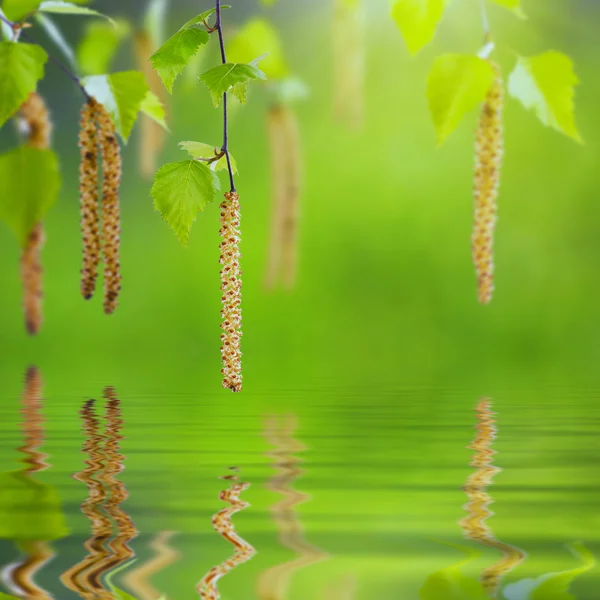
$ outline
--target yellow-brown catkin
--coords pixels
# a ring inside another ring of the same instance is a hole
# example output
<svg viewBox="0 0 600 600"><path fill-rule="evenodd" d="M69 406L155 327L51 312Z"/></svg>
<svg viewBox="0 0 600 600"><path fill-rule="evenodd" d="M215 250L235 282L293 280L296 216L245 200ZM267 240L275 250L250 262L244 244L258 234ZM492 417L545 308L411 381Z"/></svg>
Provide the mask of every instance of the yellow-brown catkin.
<svg viewBox="0 0 600 600"><path fill-rule="evenodd" d="M52 127L48 110L42 97L34 91L20 108L20 117L26 133L28 146L39 149L48 149L50 146Z"/></svg>
<svg viewBox="0 0 600 600"><path fill-rule="evenodd" d="M494 260L493 251L500 173L503 154L503 130L502 121L503 99L503 85L499 67L493 62L496 78L483 104L476 139L476 161L474 185L474 229L472 237L472 253L477 275L479 301L484 304L491 302L494 286Z"/></svg>
<svg viewBox="0 0 600 600"><path fill-rule="evenodd" d="M43 273L41 262L41 251L45 241L45 233L41 223L37 223L28 235L20 262L23 291L23 302L26 330L31 335L35 335L39 332L42 323ZM20 108L20 123L27 138L27 146L43 150L50 148L52 127L48 110L42 97L34 91Z"/></svg>
<svg viewBox="0 0 600 600"><path fill-rule="evenodd" d="M240 211L239 194L235 192L227 192L221 206L221 222L220 235L223 239L220 245L221 255L220 259L221 267L222 316L221 335L222 345L221 349L222 361L223 387L236 392L242 391L241 355L242 320L241 311L241 291L242 283L240 265Z"/></svg>
<svg viewBox="0 0 600 600"><path fill-rule="evenodd" d="M141 114L140 119L140 137L139 146L140 168L142 175L148 178L152 177L156 169L156 159L162 148L166 137L166 132L161 126L148 116ZM148 58L156 49L152 44L151 36L146 32L141 31L136 34L135 41L135 53L139 70L144 74L152 92L157 96L164 105L167 100L167 93L158 73L153 67Z"/></svg>
<svg viewBox="0 0 600 600"><path fill-rule="evenodd" d="M296 277L298 248L299 214L299 205L302 174L300 146L300 134L296 114L288 107L277 105L270 109L267 120L271 150L272 203L271 231L265 284L268 289L274 288L281 273L288 290L294 286Z"/></svg>
<svg viewBox="0 0 600 600"><path fill-rule="evenodd" d="M39 332L42 322L43 279L42 278L43 272L40 258L41 250L45 240L44 229L39 222L30 233L27 240L20 262L22 283L23 287L23 302L25 318L25 323L27 331L30 335L35 335Z"/></svg>
<svg viewBox="0 0 600 600"><path fill-rule="evenodd" d="M79 144L81 156L80 163L80 206L83 255L80 286L82 295L85 299L90 299L94 294L98 272L101 248L100 237L98 183L98 143L96 119L99 105L92 97L82 108L80 121Z"/></svg>
<svg viewBox="0 0 600 600"><path fill-rule="evenodd" d="M103 232L103 246L105 262L104 277L104 313L111 314L116 309L118 297L121 287L120 259L119 255L120 245L120 222L119 189L121 174L121 161L120 150L113 121L109 114L102 105L98 105L97 115L98 125L98 138L101 151L103 171L102 192Z"/></svg>
<svg viewBox="0 0 600 600"><path fill-rule="evenodd" d="M366 34L365 3L361 0L335 0L334 6L332 38L333 42L333 55L334 71L333 75L334 89L334 116L345 123L352 129L360 129L364 123L365 103L365 76Z"/></svg>

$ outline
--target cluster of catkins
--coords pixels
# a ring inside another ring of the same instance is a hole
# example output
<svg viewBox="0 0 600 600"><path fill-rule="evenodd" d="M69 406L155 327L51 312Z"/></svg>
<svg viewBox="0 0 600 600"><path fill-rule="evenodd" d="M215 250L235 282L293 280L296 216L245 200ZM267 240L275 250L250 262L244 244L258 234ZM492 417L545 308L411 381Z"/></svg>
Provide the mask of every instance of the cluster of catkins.
<svg viewBox="0 0 600 600"><path fill-rule="evenodd" d="M491 302L494 286L494 259L493 252L495 223L497 218L497 200L501 165L503 154L503 130L502 121L503 99L503 87L500 69L495 63L491 63L496 74L496 78L488 93L483 105L476 137L476 160L474 186L475 207L474 212L474 229L472 239L472 253L477 275L479 301L484 304Z"/></svg>
<svg viewBox="0 0 600 600"><path fill-rule="evenodd" d="M23 289L23 303L26 329L31 336L39 332L42 322L43 274L41 263L41 252L45 239L44 229L42 223L36 223L28 235L23 251L20 263ZM28 146L41 150L50 149L52 126L48 110L42 97L36 93L31 93L29 97L19 110L20 126L26 137Z"/></svg>
<svg viewBox="0 0 600 600"><path fill-rule="evenodd" d="M242 316L241 311L241 291L242 283L240 265L240 211L239 194L233 191L225 193L225 199L221 205L221 222L220 235L223 240L220 245L221 283L222 300L221 349L222 361L223 387L236 392L242 391L241 357Z"/></svg>
<svg viewBox="0 0 600 600"><path fill-rule="evenodd" d="M106 108L91 97L82 108L80 126L79 144L81 152L80 175L80 192L81 226L83 245L83 264L81 274L81 293L85 299L90 299L94 294L101 253L104 253L104 312L110 315L116 308L121 285L119 250L120 246L120 223L119 190L121 174L121 157L113 121ZM102 202L99 196L99 175L102 171ZM100 212L102 212L102 229L100 223Z"/></svg>

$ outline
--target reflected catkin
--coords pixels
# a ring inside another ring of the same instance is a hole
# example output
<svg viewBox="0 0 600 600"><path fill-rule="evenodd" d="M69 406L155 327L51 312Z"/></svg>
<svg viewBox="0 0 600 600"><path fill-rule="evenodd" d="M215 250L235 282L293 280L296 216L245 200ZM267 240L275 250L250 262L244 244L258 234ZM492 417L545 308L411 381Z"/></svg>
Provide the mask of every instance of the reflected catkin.
<svg viewBox="0 0 600 600"><path fill-rule="evenodd" d="M498 550L503 554L498 562L484 570L481 577L484 588L491 598L497 598L503 577L523 562L525 558L525 553L517 547L498 541L486 521L494 514L488 507L493 501L487 490L492 485L494 476L502 470L493 465L493 459L496 452L491 448L496 435L496 429L492 402L488 399L482 399L476 408L477 420L477 435L469 448L476 451L470 464L477 469L468 477L465 487L465 491L469 500L464 509L469 514L459 522L466 537L484 546Z"/></svg>
<svg viewBox="0 0 600 600"><path fill-rule="evenodd" d="M66 586L85 600L113 600L113 592L107 589L103 581L113 571L134 557L134 553L128 544L135 536L137 532L130 518L121 507L121 503L127 498L127 491L123 483L116 478L123 469L123 457L119 451L122 423L119 401L113 388L106 388L104 394L106 401L106 429L104 434L100 432L100 424L95 412L95 401L89 400L81 411L86 438L83 449L87 456L85 469L75 475L75 479L85 483L88 489L88 497L81 508L91 523L92 535L84 545L88 553L87 557L62 575L61 579ZM117 535L112 536L114 527Z"/></svg>
<svg viewBox="0 0 600 600"><path fill-rule="evenodd" d="M169 544L175 533L166 531L156 534L148 545L154 554L151 558L134 569L130 570L123 578L124 583L133 593L136 599L141 600L157 600L162 597L161 592L152 585L151 580L152 578L177 562L181 557L180 553Z"/></svg>
<svg viewBox="0 0 600 600"><path fill-rule="evenodd" d="M198 584L197 589L202 600L218 600L220 596L217 585L220 579L238 566L250 560L256 553L255 549L238 535L231 520L233 515L249 507L248 503L241 500L240 495L250 487L249 483L241 482L236 472L223 478L231 483L230 488L223 490L220 495L220 499L230 505L216 514L212 520L214 530L235 547L234 555L219 565L212 568L202 579ZM236 467L231 470L237 471Z"/></svg>
<svg viewBox="0 0 600 600"><path fill-rule="evenodd" d="M25 376L22 411L24 443L18 450L25 455L24 462L26 466L24 474L28 477L49 467L46 461L47 455L39 451L44 442L44 420L41 412L43 405L43 386L41 376L37 368L33 366L27 369ZM25 553L24 559L19 563L7 569L4 574L11 589L21 597L33 600L51 600L52 596L35 583L34 579L37 573L56 555L48 541L38 540L31 540L19 544L21 551Z"/></svg>
<svg viewBox="0 0 600 600"><path fill-rule="evenodd" d="M497 217L497 199L499 190L500 174L503 155L503 126L502 122L503 100L503 84L499 66L491 62L497 76L487 95L482 108L476 136L476 159L474 183L474 229L472 237L472 253L477 275L478 295L479 301L483 304L489 303L492 298L494 287L494 234Z"/></svg>
<svg viewBox="0 0 600 600"><path fill-rule="evenodd" d="M83 251L83 261L81 273L81 293L85 300L92 298L95 291L101 249L100 234L98 181L99 157L98 141L96 120L98 103L91 97L88 102L83 106L81 112L79 138L80 156L80 206L81 228Z"/></svg>
<svg viewBox="0 0 600 600"><path fill-rule="evenodd" d="M241 293L242 284L240 262L240 211L239 194L235 192L227 192L221 206L221 220L220 235L223 240L220 245L220 250L222 307L221 340L223 387L234 392L242 391L241 339L242 335Z"/></svg>
<svg viewBox="0 0 600 600"><path fill-rule="evenodd" d="M305 446L293 437L297 427L297 419L291 416L283 419L272 418L266 423L265 437L273 449L267 454L272 458L276 472L267 485L268 489L279 494L282 498L272 506L270 512L278 531L278 539L281 546L296 553L296 558L279 565L271 567L262 573L258 581L257 595L262 600L283 600L287 598L292 577L304 569L329 558L329 555L306 540L304 534L304 529L297 512L297 507L309 500L310 496L295 489L293 484L303 473L301 466L301 460L296 454L305 450Z"/></svg>

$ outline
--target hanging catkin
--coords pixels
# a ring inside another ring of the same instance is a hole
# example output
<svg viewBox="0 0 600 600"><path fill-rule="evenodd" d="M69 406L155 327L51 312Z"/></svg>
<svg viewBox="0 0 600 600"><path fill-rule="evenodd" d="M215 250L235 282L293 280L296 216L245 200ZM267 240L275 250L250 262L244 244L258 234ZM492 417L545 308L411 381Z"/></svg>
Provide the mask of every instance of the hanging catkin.
<svg viewBox="0 0 600 600"><path fill-rule="evenodd" d="M333 30L332 34L334 63L334 114L338 119L354 129L358 129L363 125L365 105L365 26L364 9L362 0L335 0L333 20Z"/></svg>
<svg viewBox="0 0 600 600"><path fill-rule="evenodd" d="M223 239L220 245L221 255L220 259L221 269L222 314L221 335L222 345L221 349L222 361L223 387L236 392L242 391L241 357L241 338L242 334L241 325L241 289L242 285L240 265L240 211L239 194L235 192L229 192L224 195L225 199L221 205L221 222L220 235Z"/></svg>
<svg viewBox="0 0 600 600"><path fill-rule="evenodd" d="M99 200L98 193L98 145L96 120L98 104L92 97L83 107L81 113L79 139L79 145L81 154L80 169L80 202L81 228L83 248L83 260L81 274L81 293L85 299L90 299L94 295L100 257Z"/></svg>
<svg viewBox="0 0 600 600"><path fill-rule="evenodd" d="M27 136L27 145L31 147L44 150L49 148L51 139L52 127L48 110L42 97L38 94L33 92L21 107L20 112L21 121Z"/></svg>
<svg viewBox="0 0 600 600"><path fill-rule="evenodd" d="M20 261L23 290L23 303L25 318L25 324L27 332L31 335L35 335L39 332L42 322L43 278L42 279L43 272L40 258L41 250L44 244L45 238L44 230L42 224L38 223L29 234Z"/></svg>
<svg viewBox="0 0 600 600"><path fill-rule="evenodd" d="M140 139L139 143L140 163L140 169L143 176L151 177L156 169L156 160L165 140L165 131L158 123L143 113L140 117ZM138 68L144 74L152 92L158 97L164 106L166 99L165 88L156 70L152 68L152 64L148 58L156 49L152 44L151 36L146 31L141 31L136 34L135 41L135 51Z"/></svg>
<svg viewBox="0 0 600 600"><path fill-rule="evenodd" d="M296 116L290 107L275 105L270 110L268 116L268 126L271 150L272 202L271 232L265 284L268 289L274 288L281 273L287 288L293 288L296 277L298 247L299 202L300 197L301 177L300 133Z"/></svg>
<svg viewBox="0 0 600 600"><path fill-rule="evenodd" d="M120 259L119 255L120 243L120 222L119 189L121 174L121 157L113 120L103 105L97 104L98 139L102 157L103 176L102 187L103 247L105 263L104 274L104 313L109 314L113 313L117 306L117 301L121 286Z"/></svg>
<svg viewBox="0 0 600 600"><path fill-rule="evenodd" d="M477 275L479 301L484 304L491 302L494 286L494 260L493 251L500 172L503 154L503 134L502 121L503 99L503 86L500 69L495 63L491 63L496 74L496 78L488 93L483 105L476 137L476 162L474 184L474 229L472 239L472 252Z"/></svg>
<svg viewBox="0 0 600 600"><path fill-rule="evenodd" d="M26 330L31 335L35 335L39 332L42 322L43 274L41 262L41 252L45 239L44 229L42 223L37 223L27 237L20 262L23 291L23 304ZM47 108L41 96L36 93L31 93L28 99L20 108L20 123L27 138L27 146L41 150L45 150L50 148L52 126Z"/></svg>

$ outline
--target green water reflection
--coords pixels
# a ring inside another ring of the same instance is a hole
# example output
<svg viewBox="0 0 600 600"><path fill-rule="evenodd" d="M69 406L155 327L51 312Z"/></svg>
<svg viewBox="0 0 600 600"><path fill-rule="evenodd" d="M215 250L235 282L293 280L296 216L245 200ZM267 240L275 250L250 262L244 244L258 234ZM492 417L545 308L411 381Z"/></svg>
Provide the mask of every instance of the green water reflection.
<svg viewBox="0 0 600 600"><path fill-rule="evenodd" d="M332 405L309 405L295 412L267 410L251 397L249 405L216 405L208 398L172 395L172 411L154 414L159 401L118 392L109 386L100 390L97 401L45 398L40 373L33 367L27 373L21 400L9 398L2 409L0 458L8 463L18 455L22 466L0 474L0 550L3 590L12 597L36 600L82 598L86 600L184 598L259 600L404 598L418 600L595 600L599 578L595 559L598 549L595 441L589 434L595 430L598 414L584 404L560 411L550 399L543 411L490 399L466 401L461 395L432 393L425 408L422 392L411 392L420 402L382 396L371 409L360 402ZM535 447L522 444L535 432Z"/></svg>

